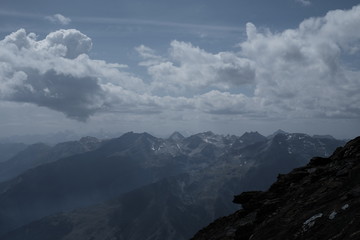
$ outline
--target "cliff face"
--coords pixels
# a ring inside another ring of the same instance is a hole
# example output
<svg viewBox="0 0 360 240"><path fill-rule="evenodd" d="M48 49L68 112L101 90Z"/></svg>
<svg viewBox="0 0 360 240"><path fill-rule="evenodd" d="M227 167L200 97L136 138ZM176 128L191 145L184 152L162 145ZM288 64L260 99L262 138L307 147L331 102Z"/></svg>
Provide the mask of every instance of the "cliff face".
<svg viewBox="0 0 360 240"><path fill-rule="evenodd" d="M328 158L315 157L304 167L298 168L285 175L279 175L277 180L266 192L256 191L243 193L234 197L234 203L241 204L243 208L231 215L219 219L197 233L192 239L196 240L235 239L240 240L287 239L291 240L304 239L308 240L323 239L360 239L360 136L337 150Z"/></svg>

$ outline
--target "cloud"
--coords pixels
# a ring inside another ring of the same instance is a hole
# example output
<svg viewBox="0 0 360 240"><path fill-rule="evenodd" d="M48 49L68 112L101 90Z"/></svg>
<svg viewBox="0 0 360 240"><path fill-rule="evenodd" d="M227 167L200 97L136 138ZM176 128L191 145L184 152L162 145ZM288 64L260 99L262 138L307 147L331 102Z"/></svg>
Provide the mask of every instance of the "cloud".
<svg viewBox="0 0 360 240"><path fill-rule="evenodd" d="M230 89L230 88L253 83L255 76L255 70L252 61L242 58L231 52L222 52L215 54L209 53L204 50L194 46L190 43L176 41L172 41L170 45L169 54L168 58L163 58L155 55L154 51L147 47L138 47L137 49L140 54L146 61L139 64L147 67L148 74L153 78L152 87L155 90L162 90L172 94L180 94L189 91L197 91L201 89L210 87L223 90Z"/></svg>
<svg viewBox="0 0 360 240"><path fill-rule="evenodd" d="M360 41L360 33L356 30L360 23L360 6L356 6L349 10L342 10L330 11L326 16L304 20L297 28L275 33L268 29L260 32L252 22L246 25L247 39L239 44L240 51L236 52L230 52L210 53L189 43L177 41L171 42L168 56L157 56L153 50L144 46L141 55L145 61L140 64L147 68L148 73L152 80L151 87L152 91L162 91L168 94L183 96L190 96L199 110L213 114L238 114L242 116L253 116L293 118L312 117L337 118L360 118L360 107L354 103L360 102L360 67L349 67L348 59L358 61ZM253 86L253 93L243 94L248 85ZM143 54L146 48L147 54Z"/></svg>
<svg viewBox="0 0 360 240"><path fill-rule="evenodd" d="M51 16L48 16L45 18L53 23L64 25L64 26L70 24L71 20L71 19L60 14L55 14Z"/></svg>
<svg viewBox="0 0 360 240"><path fill-rule="evenodd" d="M311 1L309 0L294 0L297 2L303 5L304 6L310 6L311 5Z"/></svg>
<svg viewBox="0 0 360 240"><path fill-rule="evenodd" d="M359 46L360 40L360 33L355 30L360 23L360 5L347 11L339 10L329 12L325 17L308 19L302 22L297 29L291 29L275 34L268 31L264 33L258 32L253 24L247 23L247 31L248 39L240 44L242 56L255 62L257 81L255 92L255 96L262 99L264 105L277 111L293 116L350 117L359 117L360 108L353 105L352 110L348 109L349 104L355 101L360 101L360 85L358 81L360 77L360 69L350 69L344 60L351 55L358 54L351 51L355 46Z"/></svg>
<svg viewBox="0 0 360 240"><path fill-rule="evenodd" d="M143 45L141 45L135 48L135 49L143 59L145 59L146 60L138 64L141 66L151 66L156 65L161 63L166 60L160 56L156 55L156 52L152 49Z"/></svg>
<svg viewBox="0 0 360 240"><path fill-rule="evenodd" d="M202 111L213 114L230 115L236 114L245 115L256 112L256 106L253 102L253 99L249 99L249 98L242 94L231 94L228 92L221 92L217 90L213 90L211 91L196 97L196 104L198 109L202 109Z"/></svg>
<svg viewBox="0 0 360 240"><path fill-rule="evenodd" d="M166 54L161 55L149 47L142 45L136 48L142 60L139 64L147 70L148 78L145 82L133 73L124 65L91 59L89 53L92 47L91 39L76 29L60 30L50 33L43 40L38 40L36 35L21 29L5 37L0 43L0 99L6 101L31 103L63 113L70 118L84 121L97 112L109 112L125 114L157 114L157 116L170 117L175 113L186 119L207 116L268 119L323 118L351 118L358 119L360 115L360 71L359 66L360 32L356 31L360 23L360 6L356 6L349 10L338 10L327 13L324 17L306 19L296 28L273 33L270 29L259 31L253 23L246 23L247 38L238 45L237 51L231 51L212 53L186 42L172 40Z"/></svg>
<svg viewBox="0 0 360 240"><path fill-rule="evenodd" d="M0 57L0 99L8 101L32 103L62 112L68 117L83 121L96 112L110 106L109 97L112 93L107 86L112 85L112 89L126 89L130 92L144 88L141 80L121 70L126 66L118 64L110 64L103 61L90 59L87 53L91 50L92 43L90 38L78 31L73 29L56 31L51 33L43 40L37 40L36 35L32 33L27 34L23 28L3 38L0 42L0 49L2 53Z"/></svg>
<svg viewBox="0 0 360 240"><path fill-rule="evenodd" d="M39 46L43 49L47 49L49 51L57 51L62 52L61 55L66 58L75 58L81 54L86 54L91 50L92 46L92 42L90 38L78 31L74 29L69 29L67 30L60 30L51 33L47 36L45 40L39 42Z"/></svg>

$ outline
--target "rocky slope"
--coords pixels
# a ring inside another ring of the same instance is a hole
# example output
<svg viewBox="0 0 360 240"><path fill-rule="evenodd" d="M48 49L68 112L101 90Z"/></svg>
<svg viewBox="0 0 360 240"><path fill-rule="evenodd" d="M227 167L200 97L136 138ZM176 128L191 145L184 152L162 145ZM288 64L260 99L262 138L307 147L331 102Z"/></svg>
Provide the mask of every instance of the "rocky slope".
<svg viewBox="0 0 360 240"><path fill-rule="evenodd" d="M266 192L258 191L244 192L234 197L234 203L241 204L243 208L231 215L219 219L197 233L192 239L197 240L237 239L242 240L284 239L301 240L329 239L333 240L342 239L360 239L360 159L360 136L337 150L328 158L315 157L304 167L297 168L285 175L279 175L277 180Z"/></svg>

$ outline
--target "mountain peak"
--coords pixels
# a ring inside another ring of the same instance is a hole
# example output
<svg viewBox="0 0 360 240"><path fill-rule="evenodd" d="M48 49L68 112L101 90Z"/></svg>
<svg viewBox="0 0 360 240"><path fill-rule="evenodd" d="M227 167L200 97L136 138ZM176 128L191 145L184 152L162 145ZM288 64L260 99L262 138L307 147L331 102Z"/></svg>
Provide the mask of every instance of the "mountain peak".
<svg viewBox="0 0 360 240"><path fill-rule="evenodd" d="M281 130L283 129L279 129L272 134L268 136L268 138L272 138L279 134L288 134L288 132Z"/></svg>
<svg viewBox="0 0 360 240"><path fill-rule="evenodd" d="M215 136L216 134L211 131L207 131L199 134L202 134L200 135L209 136Z"/></svg>
<svg viewBox="0 0 360 240"><path fill-rule="evenodd" d="M282 134L287 134L288 132L281 130L283 129L279 129L273 133L273 135Z"/></svg>
<svg viewBox="0 0 360 240"><path fill-rule="evenodd" d="M177 141L183 140L185 138L182 134L177 131L174 132L170 135L168 139L170 140Z"/></svg>
<svg viewBox="0 0 360 240"><path fill-rule="evenodd" d="M140 136L147 138L155 139L157 137L155 137L147 132L142 132L144 133L140 133Z"/></svg>
<svg viewBox="0 0 360 240"><path fill-rule="evenodd" d="M240 138L255 137L265 137L256 131L255 132L251 131L249 132L245 132Z"/></svg>
<svg viewBox="0 0 360 240"><path fill-rule="evenodd" d="M266 137L265 137L257 132L257 131L253 132L245 132L240 138L240 140L249 144L255 143L258 142L265 141L266 139Z"/></svg>
<svg viewBox="0 0 360 240"><path fill-rule="evenodd" d="M129 132L128 132L122 135L120 138L128 139L132 139L145 138L143 137L148 138L156 138L150 134L146 132L140 133L136 133L132 131L131 131Z"/></svg>

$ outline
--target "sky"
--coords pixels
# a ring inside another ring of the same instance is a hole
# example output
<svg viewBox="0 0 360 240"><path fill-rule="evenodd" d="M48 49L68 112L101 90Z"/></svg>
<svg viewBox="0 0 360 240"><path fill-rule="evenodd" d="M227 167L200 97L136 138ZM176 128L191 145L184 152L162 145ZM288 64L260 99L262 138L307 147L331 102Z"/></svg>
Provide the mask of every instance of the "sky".
<svg viewBox="0 0 360 240"><path fill-rule="evenodd" d="M360 135L360 8L358 0L226 0L222 1L214 0L123 0L71 0L56 1L34 0L1 0L0 17L0 138L13 135L42 134L64 131L71 131L82 134L99 131L118 132L149 132L162 137L174 131L193 133L211 130L216 133L239 135L246 131L258 131L266 136L279 129L291 132L299 132L311 134L330 134L338 138L351 138Z"/></svg>

